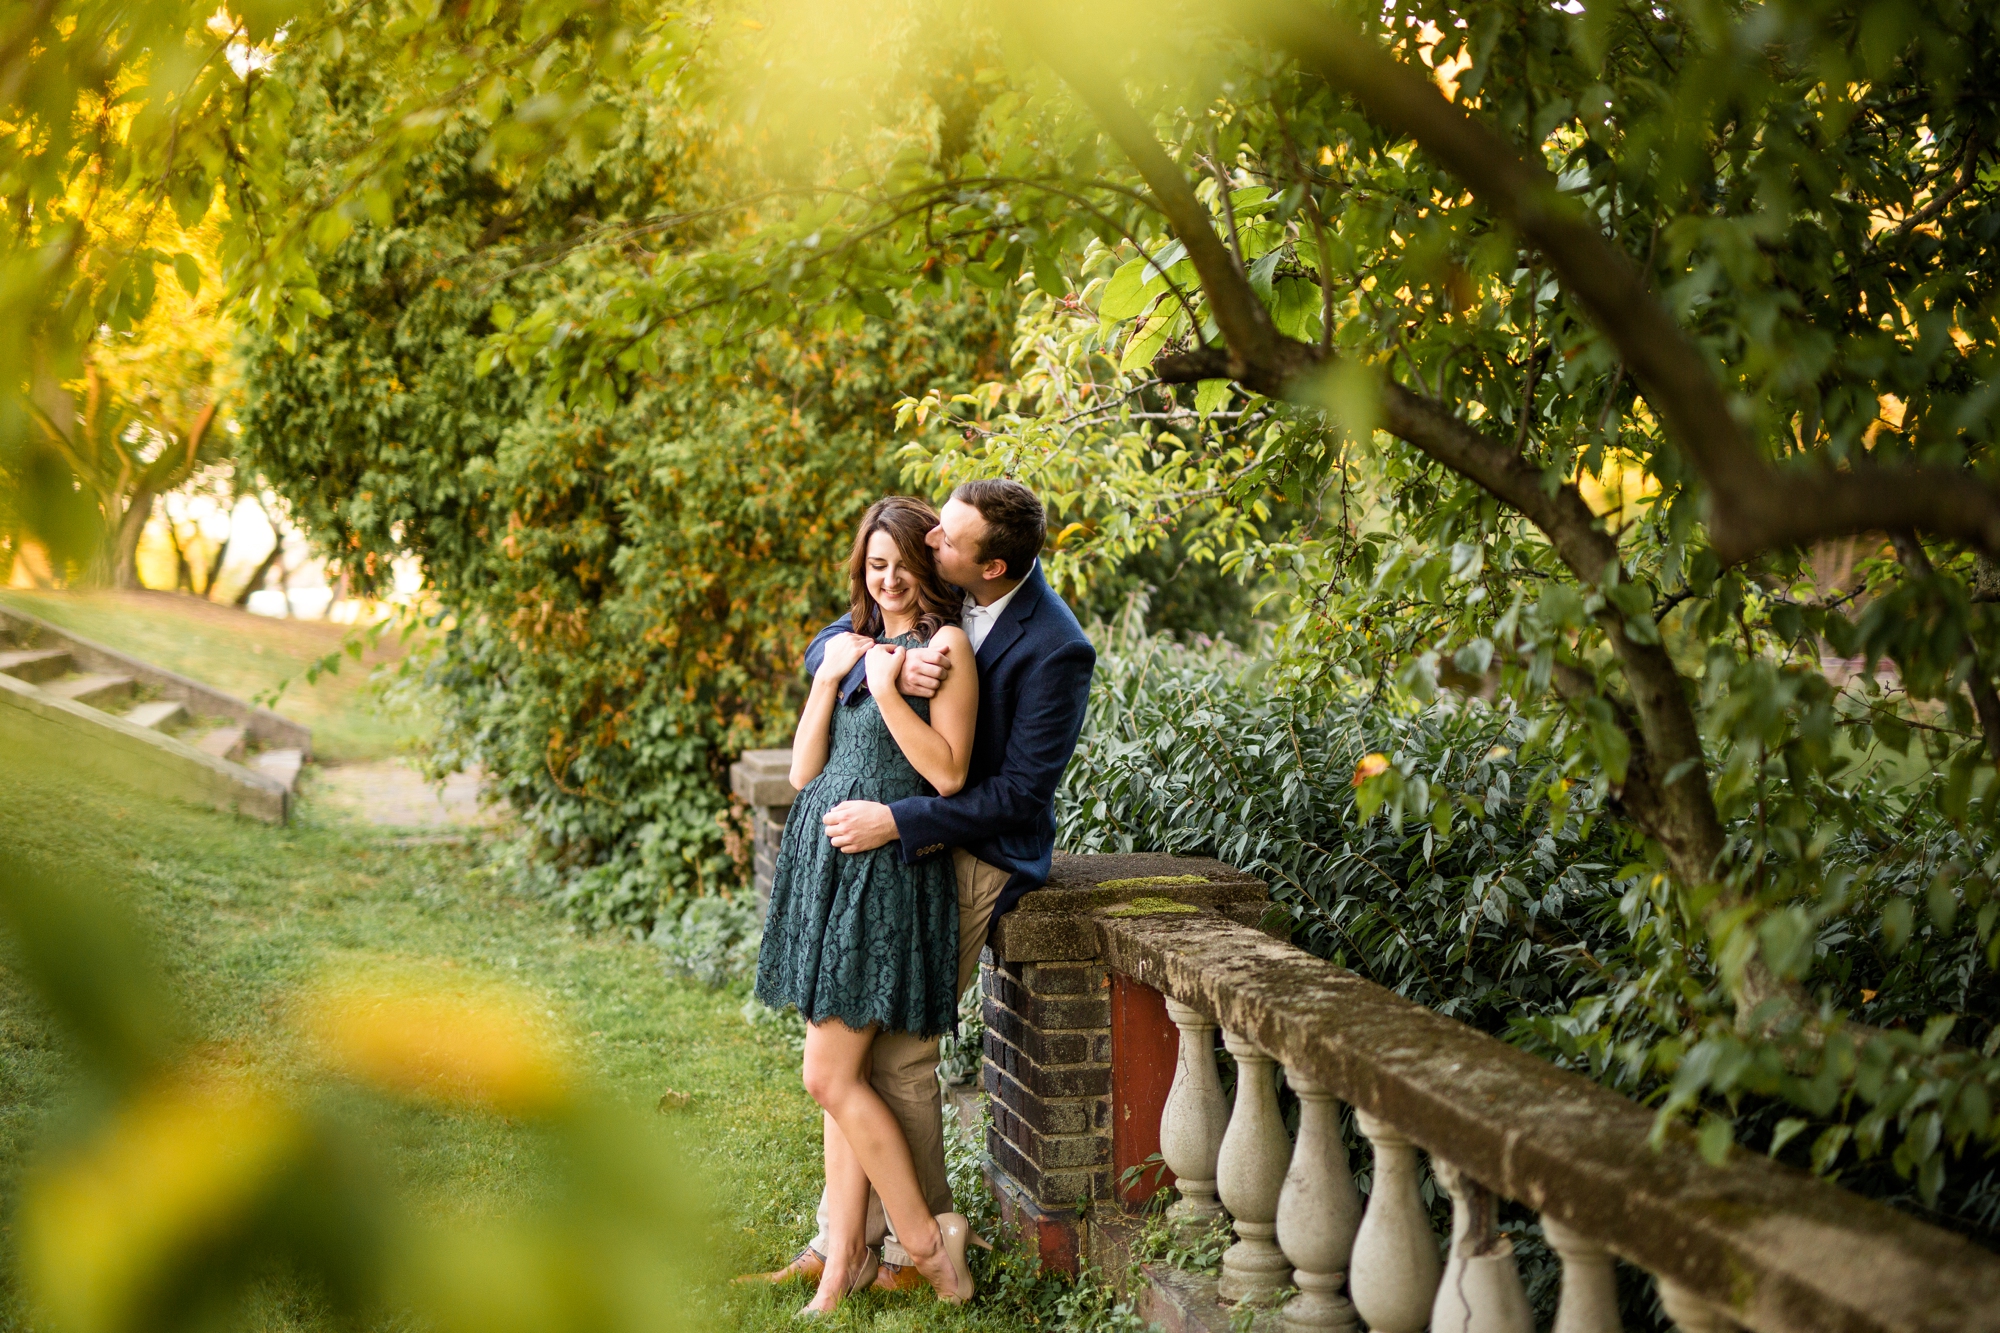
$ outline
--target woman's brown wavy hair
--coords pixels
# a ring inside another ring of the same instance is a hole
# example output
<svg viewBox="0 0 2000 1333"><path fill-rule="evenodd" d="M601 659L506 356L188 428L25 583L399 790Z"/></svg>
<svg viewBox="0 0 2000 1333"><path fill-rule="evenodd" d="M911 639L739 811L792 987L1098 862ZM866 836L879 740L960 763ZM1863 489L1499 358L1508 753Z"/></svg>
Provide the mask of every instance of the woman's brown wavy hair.
<svg viewBox="0 0 2000 1333"><path fill-rule="evenodd" d="M884 629L881 613L866 585L867 549L871 538L877 531L890 534L902 558L916 578L918 598L918 632L926 642L944 625L959 623L964 595L946 584L937 573L934 556L925 539L929 531L939 523L936 510L919 498L889 495L877 501L865 512L856 535L848 562L851 590L851 621L855 632L875 637Z"/></svg>

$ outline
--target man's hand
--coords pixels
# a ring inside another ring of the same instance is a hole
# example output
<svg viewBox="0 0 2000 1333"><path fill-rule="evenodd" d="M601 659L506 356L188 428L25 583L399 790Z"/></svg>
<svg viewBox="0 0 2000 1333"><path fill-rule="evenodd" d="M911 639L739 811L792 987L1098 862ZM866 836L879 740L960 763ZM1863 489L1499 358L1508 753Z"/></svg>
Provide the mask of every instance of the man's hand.
<svg viewBox="0 0 2000 1333"><path fill-rule="evenodd" d="M948 646L909 649L904 653L900 676L900 692L908 697L934 698L951 671L950 650Z"/></svg>
<svg viewBox="0 0 2000 1333"><path fill-rule="evenodd" d="M852 800L835 805L823 818L824 827L834 847L845 854L857 854L874 850L899 839L900 835L892 812L888 805L876 802Z"/></svg>

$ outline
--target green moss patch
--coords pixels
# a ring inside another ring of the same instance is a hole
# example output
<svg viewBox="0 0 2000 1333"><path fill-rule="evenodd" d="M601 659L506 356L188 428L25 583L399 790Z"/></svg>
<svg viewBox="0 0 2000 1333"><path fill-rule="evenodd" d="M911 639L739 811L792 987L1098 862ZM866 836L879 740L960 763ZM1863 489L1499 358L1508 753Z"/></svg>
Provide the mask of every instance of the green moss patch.
<svg viewBox="0 0 2000 1333"><path fill-rule="evenodd" d="M1205 885L1213 882L1204 876L1190 874L1186 875L1140 877L1105 881L1093 887L1102 890L1121 891L1133 889L1185 885Z"/></svg>
<svg viewBox="0 0 2000 1333"><path fill-rule="evenodd" d="M1200 908L1194 905L1159 897L1141 897L1108 911L1104 914L1111 917L1134 917L1164 914L1186 914L1199 912Z"/></svg>

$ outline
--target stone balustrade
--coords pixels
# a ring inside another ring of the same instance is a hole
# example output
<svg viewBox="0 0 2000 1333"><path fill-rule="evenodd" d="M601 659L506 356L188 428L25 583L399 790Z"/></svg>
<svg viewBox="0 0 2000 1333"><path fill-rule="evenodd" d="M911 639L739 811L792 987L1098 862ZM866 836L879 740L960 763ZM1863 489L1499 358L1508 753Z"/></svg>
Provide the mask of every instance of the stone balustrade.
<svg viewBox="0 0 2000 1333"><path fill-rule="evenodd" d="M1598 1333L1619 1328L1613 1256L1652 1274L1669 1317L1686 1333L1746 1329L1769 1333L2000 1329L2000 1258L1960 1238L1762 1157L1738 1152L1719 1167L1703 1159L1687 1134L1670 1134L1662 1151L1648 1147L1652 1113L1609 1090L1453 1021L1213 910L1092 913L1105 973L1162 992L1181 1035L1179 1068L1163 1107L1161 1139L1191 1171L1214 1159L1218 1195L1234 1219L1236 1242L1225 1255L1219 1295L1268 1302L1281 1288L1295 1288L1280 1316L1287 1329L1355 1329L1360 1321L1379 1333L1532 1333L1534 1325L1508 1238L1495 1223L1502 1198L1535 1209L1563 1269L1556 1333ZM1360 1208L1337 1126L1336 1101L1351 1105L1374 1160L1371 1190ZM1221 1126L1212 1099L1215 1027L1237 1064L1235 1109ZM1420 1198L1422 1157L1453 1205L1451 1235L1441 1243ZM1274 1063L1300 1098L1298 1143L1275 1131ZM1273 1270L1272 1241L1293 1271Z"/></svg>

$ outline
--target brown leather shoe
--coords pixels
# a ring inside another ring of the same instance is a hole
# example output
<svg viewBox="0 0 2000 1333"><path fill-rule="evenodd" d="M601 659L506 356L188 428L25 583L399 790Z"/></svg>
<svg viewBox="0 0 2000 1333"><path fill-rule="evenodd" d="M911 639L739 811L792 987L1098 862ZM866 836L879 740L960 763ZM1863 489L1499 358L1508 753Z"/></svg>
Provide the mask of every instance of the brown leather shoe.
<svg viewBox="0 0 2000 1333"><path fill-rule="evenodd" d="M880 1264L872 1286L876 1290L894 1292L925 1290L930 1285L913 1265L897 1265L885 1261Z"/></svg>
<svg viewBox="0 0 2000 1333"><path fill-rule="evenodd" d="M826 1260L808 1244L786 1267L769 1272L741 1275L733 1279L734 1284L768 1283L773 1285L802 1279L817 1284L823 1275Z"/></svg>

